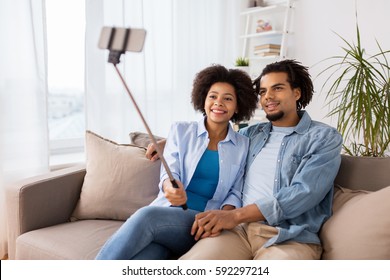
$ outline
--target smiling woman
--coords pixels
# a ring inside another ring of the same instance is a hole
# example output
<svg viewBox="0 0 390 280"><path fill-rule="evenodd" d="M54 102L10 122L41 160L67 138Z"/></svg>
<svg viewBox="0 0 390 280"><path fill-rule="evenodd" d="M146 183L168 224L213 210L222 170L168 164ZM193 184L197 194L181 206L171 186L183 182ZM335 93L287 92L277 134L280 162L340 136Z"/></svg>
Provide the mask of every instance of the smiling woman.
<svg viewBox="0 0 390 280"><path fill-rule="evenodd" d="M128 82L154 133L165 136L172 121L197 119L197 114L191 109L188 95L194 73L213 63L229 64L236 55L236 26L238 19L239 1L217 0L213 1L199 0L184 1L174 0L149 1L105 0L88 1L68 0L46 1L23 1L1 0L0 5L0 35L2 39L0 57L0 256L7 252L4 187L17 180L49 171L54 152L61 153L80 151L83 145L86 128L121 143L129 143L128 135L130 131L143 130L143 126L123 90L122 86L107 60L107 53L96 46L102 26L120 26L143 27L148 31L143 54L126 54L120 66ZM74 162L74 158L65 157L67 164Z"/></svg>

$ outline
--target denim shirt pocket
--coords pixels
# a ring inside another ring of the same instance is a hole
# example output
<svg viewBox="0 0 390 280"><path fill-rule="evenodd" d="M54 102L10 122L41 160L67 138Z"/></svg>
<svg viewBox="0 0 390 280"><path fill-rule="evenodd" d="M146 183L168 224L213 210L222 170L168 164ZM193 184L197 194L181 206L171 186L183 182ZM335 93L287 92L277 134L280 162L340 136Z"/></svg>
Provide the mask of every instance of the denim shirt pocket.
<svg viewBox="0 0 390 280"><path fill-rule="evenodd" d="M292 154L287 162L288 162L288 166L284 169L287 171L286 178L293 178L298 168L302 161L302 156L301 156L297 154Z"/></svg>

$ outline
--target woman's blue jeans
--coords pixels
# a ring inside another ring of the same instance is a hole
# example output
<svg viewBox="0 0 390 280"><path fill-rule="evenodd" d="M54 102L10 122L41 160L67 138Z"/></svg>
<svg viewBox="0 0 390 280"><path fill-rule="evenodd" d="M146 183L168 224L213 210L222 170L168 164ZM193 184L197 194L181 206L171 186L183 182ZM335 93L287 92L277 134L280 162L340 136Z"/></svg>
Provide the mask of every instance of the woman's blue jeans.
<svg viewBox="0 0 390 280"><path fill-rule="evenodd" d="M195 243L194 237L190 233L195 216L199 211L189 209L185 211L179 207L146 206L140 209L135 213L109 238L96 257L96 259L116 259L120 260L139 259L147 259L151 260L164 259L168 259L174 256L180 256L187 252Z"/></svg>

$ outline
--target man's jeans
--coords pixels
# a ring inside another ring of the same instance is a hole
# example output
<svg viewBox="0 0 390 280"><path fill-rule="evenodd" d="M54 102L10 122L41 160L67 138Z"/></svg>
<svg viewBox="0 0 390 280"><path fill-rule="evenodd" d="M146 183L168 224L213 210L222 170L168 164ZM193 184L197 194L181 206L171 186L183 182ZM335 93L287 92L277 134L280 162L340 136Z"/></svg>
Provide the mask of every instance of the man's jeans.
<svg viewBox="0 0 390 280"><path fill-rule="evenodd" d="M161 259L168 259L174 256L179 257L188 251L196 242L190 232L195 216L199 212L191 209L185 211L180 207L147 206L140 209L130 217L106 243L97 255L96 259L118 259L122 260L137 259L148 259L152 260Z"/></svg>

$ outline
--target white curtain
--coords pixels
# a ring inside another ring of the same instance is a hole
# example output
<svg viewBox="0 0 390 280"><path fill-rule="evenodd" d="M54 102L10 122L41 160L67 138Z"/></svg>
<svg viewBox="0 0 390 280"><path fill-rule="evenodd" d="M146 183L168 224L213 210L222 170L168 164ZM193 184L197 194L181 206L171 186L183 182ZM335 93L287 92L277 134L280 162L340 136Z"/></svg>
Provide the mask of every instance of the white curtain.
<svg viewBox="0 0 390 280"><path fill-rule="evenodd" d="M0 7L0 145L0 258L4 257L7 251L7 237L5 195L5 187L14 181L40 173L48 171L48 138L46 116L46 72L44 38L44 19L43 15L44 7L42 0L25 0L21 1L7 0L0 0Z"/></svg>
<svg viewBox="0 0 390 280"><path fill-rule="evenodd" d="M143 53L127 53L122 56L119 67L127 82L129 87L153 133L165 137L173 121L198 119L200 115L194 112L190 99L193 78L198 71L216 62L231 68L238 53L238 40L240 1L230 0L87 0L86 13L86 54L87 128L108 138L124 143L129 143L128 135L129 131L146 131L112 65L107 62L108 51L96 48L102 26L145 28L147 32Z"/></svg>

